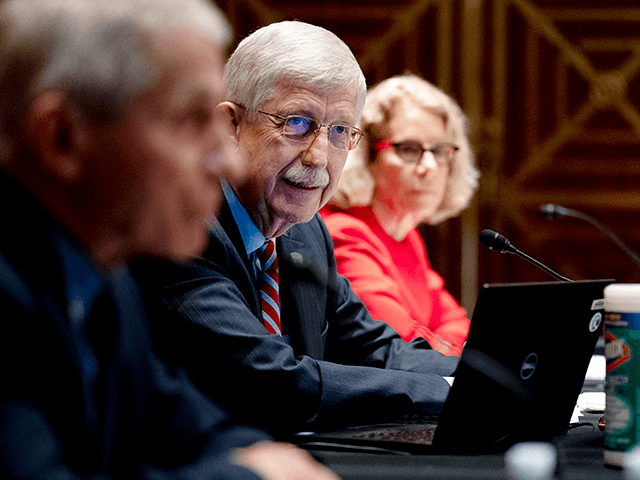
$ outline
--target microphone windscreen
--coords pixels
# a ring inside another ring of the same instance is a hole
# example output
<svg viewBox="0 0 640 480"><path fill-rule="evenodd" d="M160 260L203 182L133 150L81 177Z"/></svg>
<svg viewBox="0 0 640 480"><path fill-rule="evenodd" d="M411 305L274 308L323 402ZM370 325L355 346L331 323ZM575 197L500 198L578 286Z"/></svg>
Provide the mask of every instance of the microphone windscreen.
<svg viewBox="0 0 640 480"><path fill-rule="evenodd" d="M550 218L554 217L556 213L555 205L551 204L542 204L544 205L540 205L539 210L540 213L546 215Z"/></svg>
<svg viewBox="0 0 640 480"><path fill-rule="evenodd" d="M549 219L562 218L560 217L568 216L569 210L561 206L553 204L544 204L539 207L539 212L544 215Z"/></svg>

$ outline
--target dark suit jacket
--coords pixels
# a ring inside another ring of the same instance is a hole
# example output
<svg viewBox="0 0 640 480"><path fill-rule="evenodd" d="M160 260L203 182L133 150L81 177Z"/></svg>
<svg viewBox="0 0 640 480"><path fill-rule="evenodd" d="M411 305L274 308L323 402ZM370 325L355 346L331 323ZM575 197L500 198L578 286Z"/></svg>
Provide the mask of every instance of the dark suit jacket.
<svg viewBox="0 0 640 480"><path fill-rule="evenodd" d="M276 433L396 420L405 416L438 414L450 388L442 376L454 374L457 357L446 357L431 349L424 339L406 343L386 323L374 321L351 289L348 281L337 273L331 238L318 214L309 223L296 225L277 240L280 280L281 315L283 327L290 335L290 346L279 335L270 335L262 324L258 292L238 229L226 204L218 224L211 229L210 246L203 257L183 266L148 263L135 266L133 271L147 295L152 332L158 351L165 359L185 366L195 383L206 393L213 394L230 413L245 422L263 426Z"/></svg>
<svg viewBox="0 0 640 480"><path fill-rule="evenodd" d="M231 424L226 414L193 386L180 371L169 369L154 356L140 296L129 274L124 270L112 280L107 302L113 305L112 315L99 317L113 326L111 337L103 338L100 344L111 346L103 352L99 388L91 389L80 371L80 347L71 331L58 256L50 238L52 220L18 187L0 174L0 219L3 231L0 237L0 299L2 327L0 340L0 477L49 480L79 478L155 479L196 478L219 479L259 479L252 472L231 464L228 455L231 448L250 444L268 438L263 432ZM89 315L105 314L96 307ZM99 412L97 420L90 415L93 410Z"/></svg>

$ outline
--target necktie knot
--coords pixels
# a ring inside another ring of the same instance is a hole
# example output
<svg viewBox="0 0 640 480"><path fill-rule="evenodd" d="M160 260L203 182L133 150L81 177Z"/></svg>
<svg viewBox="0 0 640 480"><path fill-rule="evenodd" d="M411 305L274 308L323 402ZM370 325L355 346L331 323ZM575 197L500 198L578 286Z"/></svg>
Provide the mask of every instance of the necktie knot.
<svg viewBox="0 0 640 480"><path fill-rule="evenodd" d="M277 257L275 249L275 239L268 239L265 243L260 249L259 255L261 266L261 270L264 272L278 270L278 264Z"/></svg>

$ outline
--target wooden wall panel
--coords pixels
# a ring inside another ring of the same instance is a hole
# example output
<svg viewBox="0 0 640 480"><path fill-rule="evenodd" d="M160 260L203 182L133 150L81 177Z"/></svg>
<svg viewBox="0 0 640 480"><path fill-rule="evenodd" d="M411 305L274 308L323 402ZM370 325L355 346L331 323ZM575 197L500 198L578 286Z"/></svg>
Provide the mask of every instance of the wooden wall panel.
<svg viewBox="0 0 640 480"><path fill-rule="evenodd" d="M583 8L561 2L533 2L521 0L506 0L493 3L504 23L493 26L503 34L508 47L501 53L505 67L504 76L493 74L494 83L502 80L507 86L506 91L490 93L503 125L499 158L481 158L482 166L495 161L497 166L483 168L492 178L485 182L491 189L481 193L481 222L492 226L504 233L521 249L571 278L615 277L620 281L640 281L640 271L615 246L592 227L578 220L566 219L550 222L538 215L538 206L544 203L557 203L592 215L613 229L632 247L640 246L640 230L635 226L640 212L640 142L638 88L640 60L640 10L629 2L627 6L603 2L583 2ZM481 252L479 276L490 281L545 280L545 273L511 258L497 259L494 252Z"/></svg>

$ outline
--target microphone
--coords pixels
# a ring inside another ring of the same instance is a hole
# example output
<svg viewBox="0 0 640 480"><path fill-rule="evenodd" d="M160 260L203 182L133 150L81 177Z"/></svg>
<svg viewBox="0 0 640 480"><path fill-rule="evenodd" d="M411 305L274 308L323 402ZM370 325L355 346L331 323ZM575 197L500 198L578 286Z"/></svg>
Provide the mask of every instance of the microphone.
<svg viewBox="0 0 640 480"><path fill-rule="evenodd" d="M566 282L572 282L574 281L560 275L538 261L522 252L512 245L510 241L503 236L489 229L485 229L480 233L479 238L481 243L500 253L508 253L515 254L537 266L558 280Z"/></svg>
<svg viewBox="0 0 640 480"><path fill-rule="evenodd" d="M544 204L539 207L540 213L545 215L547 219L553 219L567 217L573 217L587 222L598 229L602 234L611 240L626 254L630 257L636 266L640 267L640 256L625 244L622 241L614 232L592 217L584 213L557 205L551 204Z"/></svg>

